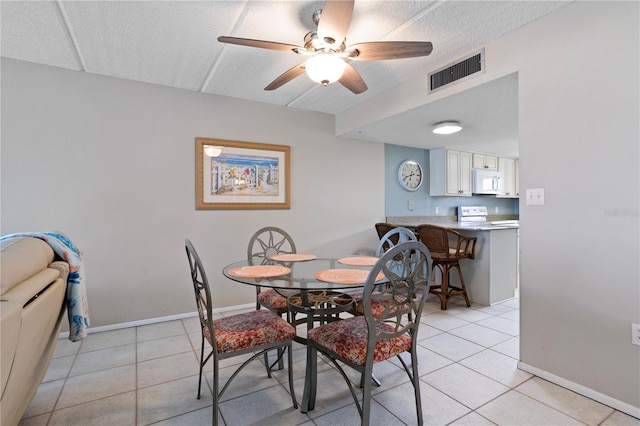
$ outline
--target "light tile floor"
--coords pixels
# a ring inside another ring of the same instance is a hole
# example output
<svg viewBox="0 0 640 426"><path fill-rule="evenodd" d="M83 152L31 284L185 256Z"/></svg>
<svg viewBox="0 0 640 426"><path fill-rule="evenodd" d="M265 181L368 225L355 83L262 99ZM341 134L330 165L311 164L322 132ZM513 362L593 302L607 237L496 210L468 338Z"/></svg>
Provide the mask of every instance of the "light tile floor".
<svg viewBox="0 0 640 426"><path fill-rule="evenodd" d="M46 377L19 425L26 426L51 425L161 425L165 426L210 425L212 419L211 390L212 364L207 365L202 399L196 399L200 337L197 318L180 320L92 334L78 344L60 339ZM519 300L515 299L490 307L477 305L467 308L454 298L446 311L441 311L435 299L431 297L425 305L419 339L419 363L424 421L427 425L640 425L640 420L517 369L519 350ZM275 371L273 379L267 379L262 361L255 361L244 369L223 396L219 415L221 425L359 425L359 417L346 385L337 371L321 358L319 368L316 409L306 415L293 408L289 397L286 371ZM399 362L395 359L375 365L374 373L382 380L382 386L373 390L372 425L413 425L416 421L412 387ZM296 393L299 403L302 397L306 355L303 345L294 344L294 372ZM232 374L234 365L247 358L237 357L221 363L221 381ZM359 376L353 372L349 377L356 383Z"/></svg>

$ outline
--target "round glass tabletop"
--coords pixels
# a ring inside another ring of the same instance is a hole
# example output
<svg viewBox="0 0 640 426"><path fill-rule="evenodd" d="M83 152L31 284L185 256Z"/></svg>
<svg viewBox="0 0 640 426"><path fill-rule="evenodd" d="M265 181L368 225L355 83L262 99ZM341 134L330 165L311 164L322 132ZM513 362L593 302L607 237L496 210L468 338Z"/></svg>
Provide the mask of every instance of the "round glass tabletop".
<svg viewBox="0 0 640 426"><path fill-rule="evenodd" d="M346 280L340 278L340 270L344 269L346 274L355 269L359 270L368 271L373 267L369 265L348 265L338 262L339 258L315 258L310 260L300 261L267 261L257 265L255 260L251 263L247 260L236 262L227 266L222 270L225 277L240 283L257 286L284 289L321 290L332 290L341 291L346 289L363 287L368 274L358 274L359 279L353 279L354 273L350 275L352 279ZM330 276L336 276L335 283L325 279L329 275L322 272L331 270ZM256 268L251 266L273 266L268 268ZM382 276L377 282L383 283L386 278ZM263 276L259 275L261 269L265 272ZM322 280L316 277L321 276ZM277 274L278 270L282 274Z"/></svg>

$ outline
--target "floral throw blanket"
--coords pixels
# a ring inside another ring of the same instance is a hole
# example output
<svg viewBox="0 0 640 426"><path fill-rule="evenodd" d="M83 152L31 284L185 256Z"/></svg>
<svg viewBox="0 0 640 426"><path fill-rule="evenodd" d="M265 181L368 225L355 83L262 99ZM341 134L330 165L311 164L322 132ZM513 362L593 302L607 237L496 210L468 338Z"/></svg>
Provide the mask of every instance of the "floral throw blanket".
<svg viewBox="0 0 640 426"><path fill-rule="evenodd" d="M56 254L69 264L70 271L67 282L66 296L67 312L69 323L69 340L74 341L78 341L86 337L89 324L88 308L83 270L83 264L81 252L65 235L53 232L36 232L32 233L16 233L0 237L0 240L21 237L31 237L41 239L48 243Z"/></svg>

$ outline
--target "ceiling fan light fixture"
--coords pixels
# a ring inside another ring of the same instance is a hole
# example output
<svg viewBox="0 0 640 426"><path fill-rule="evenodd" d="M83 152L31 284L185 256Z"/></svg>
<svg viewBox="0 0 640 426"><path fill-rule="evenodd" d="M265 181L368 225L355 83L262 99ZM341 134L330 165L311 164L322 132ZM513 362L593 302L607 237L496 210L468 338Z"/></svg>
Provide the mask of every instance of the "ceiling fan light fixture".
<svg viewBox="0 0 640 426"><path fill-rule="evenodd" d="M461 131L462 129L461 125L455 121L447 121L438 123L434 126L433 133L438 134L446 135L455 133Z"/></svg>
<svg viewBox="0 0 640 426"><path fill-rule="evenodd" d="M321 10L317 10L312 17L317 27L305 34L303 47L290 44L263 40L224 36L217 37L218 42L258 48L291 52L309 57L304 63L296 65L283 73L265 87L267 91L274 90L291 81L306 72L311 80L326 85L336 81L356 95L365 92L368 88L362 77L352 65L347 63L345 58L361 61L374 61L411 58L427 56L432 52L433 47L431 42L406 41L377 41L346 46L347 33L351 24L354 10L354 0L325 0Z"/></svg>
<svg viewBox="0 0 640 426"><path fill-rule="evenodd" d="M345 70L346 64L343 59L330 53L321 52L307 59L305 63L305 70L310 79L326 86L327 85L340 79Z"/></svg>
<svg viewBox="0 0 640 426"><path fill-rule="evenodd" d="M218 146L215 146L205 145L204 150L205 154L210 157L217 157L221 155L222 151L222 147Z"/></svg>

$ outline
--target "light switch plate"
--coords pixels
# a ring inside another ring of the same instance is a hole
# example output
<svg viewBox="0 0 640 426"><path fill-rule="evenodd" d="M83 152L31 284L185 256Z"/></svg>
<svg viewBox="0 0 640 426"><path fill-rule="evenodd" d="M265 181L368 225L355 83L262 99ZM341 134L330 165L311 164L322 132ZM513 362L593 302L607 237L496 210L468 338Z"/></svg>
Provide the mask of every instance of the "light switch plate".
<svg viewBox="0 0 640 426"><path fill-rule="evenodd" d="M544 188L539 188L535 189L526 189L526 205L544 205Z"/></svg>

